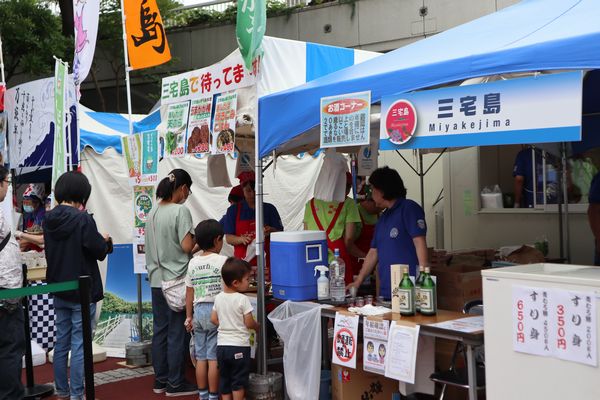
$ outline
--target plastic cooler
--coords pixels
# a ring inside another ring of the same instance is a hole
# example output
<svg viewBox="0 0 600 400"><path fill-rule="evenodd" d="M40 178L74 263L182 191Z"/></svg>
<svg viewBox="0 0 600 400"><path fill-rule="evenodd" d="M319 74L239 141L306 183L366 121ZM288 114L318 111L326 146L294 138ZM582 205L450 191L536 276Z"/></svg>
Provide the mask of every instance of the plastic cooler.
<svg viewBox="0 0 600 400"><path fill-rule="evenodd" d="M271 279L274 297L278 299L299 301L317 299L317 276L315 276L314 267L318 265L328 265L328 256L325 232L321 231L288 231L271 233L270 247Z"/></svg>

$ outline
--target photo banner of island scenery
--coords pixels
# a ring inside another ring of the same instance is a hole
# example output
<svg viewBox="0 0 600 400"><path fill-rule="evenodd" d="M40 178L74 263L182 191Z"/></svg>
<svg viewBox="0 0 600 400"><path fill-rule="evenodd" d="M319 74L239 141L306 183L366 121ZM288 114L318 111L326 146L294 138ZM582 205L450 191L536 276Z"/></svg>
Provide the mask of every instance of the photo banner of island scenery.
<svg viewBox="0 0 600 400"><path fill-rule="evenodd" d="M158 153L158 134L155 130L122 137L124 165L127 169L130 183L132 187L132 243L115 245L113 254L109 254L106 280L105 297L98 326L95 332L94 341L106 349L108 355L115 357L125 357L125 344L134 341L149 340L152 335L151 293L146 274L145 249L145 228L147 216L154 206L155 198L155 186L157 179L159 154ZM137 274L141 274L142 292L142 315L141 332L138 313Z"/></svg>
<svg viewBox="0 0 600 400"><path fill-rule="evenodd" d="M394 95L382 98L380 133L380 148L385 150L458 147L513 144L581 141L582 71L576 71L453 87Z"/></svg>
<svg viewBox="0 0 600 400"><path fill-rule="evenodd" d="M148 340L152 337L152 321L151 294L149 284L146 278L145 245L145 228L147 216L153 207L155 199L155 186L134 186L132 190L133 194L134 227L132 244L115 245L113 254L109 254L106 281L105 296L98 325L95 332L94 341L106 349L109 356L118 357L125 357L125 344L133 341ZM141 277L142 289L142 325L141 332L138 313L137 278L138 273Z"/></svg>
<svg viewBox="0 0 600 400"><path fill-rule="evenodd" d="M205 68L165 78L162 81L161 105L167 120L159 129L164 141L165 157L182 157L186 154L226 154L233 153L235 149L236 119L240 102L239 89L255 86L258 64L253 65L253 71L246 70L240 53L234 52L224 60Z"/></svg>

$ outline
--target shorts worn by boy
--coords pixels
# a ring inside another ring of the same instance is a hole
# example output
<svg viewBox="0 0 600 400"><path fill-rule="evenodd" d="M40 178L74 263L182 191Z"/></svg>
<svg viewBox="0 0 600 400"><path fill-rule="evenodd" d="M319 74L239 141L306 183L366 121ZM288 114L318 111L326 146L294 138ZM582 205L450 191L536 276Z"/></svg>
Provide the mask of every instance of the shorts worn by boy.
<svg viewBox="0 0 600 400"><path fill-rule="evenodd" d="M190 260L186 277L186 286L194 289L194 309L193 318L195 353L196 360L217 360L217 328L210 320L211 315L215 298L222 290L221 269L227 258L218 254L211 253L207 255L197 255Z"/></svg>
<svg viewBox="0 0 600 400"><path fill-rule="evenodd" d="M220 377L219 387L221 395L247 388L250 369L250 332L244 323L244 316L252 312L253 308L248 297L240 293L228 293L222 292L215 297L214 307L219 321L217 345L217 355Z"/></svg>

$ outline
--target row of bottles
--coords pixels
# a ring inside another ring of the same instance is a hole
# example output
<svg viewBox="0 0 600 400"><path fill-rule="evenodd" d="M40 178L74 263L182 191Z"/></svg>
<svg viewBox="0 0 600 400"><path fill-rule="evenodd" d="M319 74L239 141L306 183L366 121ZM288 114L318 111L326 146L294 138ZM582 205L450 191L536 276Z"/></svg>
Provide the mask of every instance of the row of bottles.
<svg viewBox="0 0 600 400"><path fill-rule="evenodd" d="M435 282L431 276L429 267L420 266L419 275L416 280L416 284L413 283L409 275L408 267L403 267L403 276L401 281L397 290L400 300L400 314L407 316L413 315L418 311L423 315L435 315L437 311L437 299Z"/></svg>
<svg viewBox="0 0 600 400"><path fill-rule="evenodd" d="M339 249L334 249L334 258L328 267L326 266L315 266L315 274L320 271L320 275L317 281L317 286L318 300L326 300L330 299L335 302L345 302L345 262L340 256ZM329 271L329 280L324 274Z"/></svg>

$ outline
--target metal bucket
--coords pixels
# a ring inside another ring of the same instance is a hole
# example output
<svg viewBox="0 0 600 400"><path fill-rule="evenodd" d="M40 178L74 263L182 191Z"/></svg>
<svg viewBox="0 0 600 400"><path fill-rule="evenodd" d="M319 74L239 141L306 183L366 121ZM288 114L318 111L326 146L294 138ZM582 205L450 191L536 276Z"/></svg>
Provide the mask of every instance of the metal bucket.
<svg viewBox="0 0 600 400"><path fill-rule="evenodd" d="M249 385L247 395L248 400L284 400L283 389L283 374L276 372L269 372L265 375L262 375L251 373L249 377Z"/></svg>

